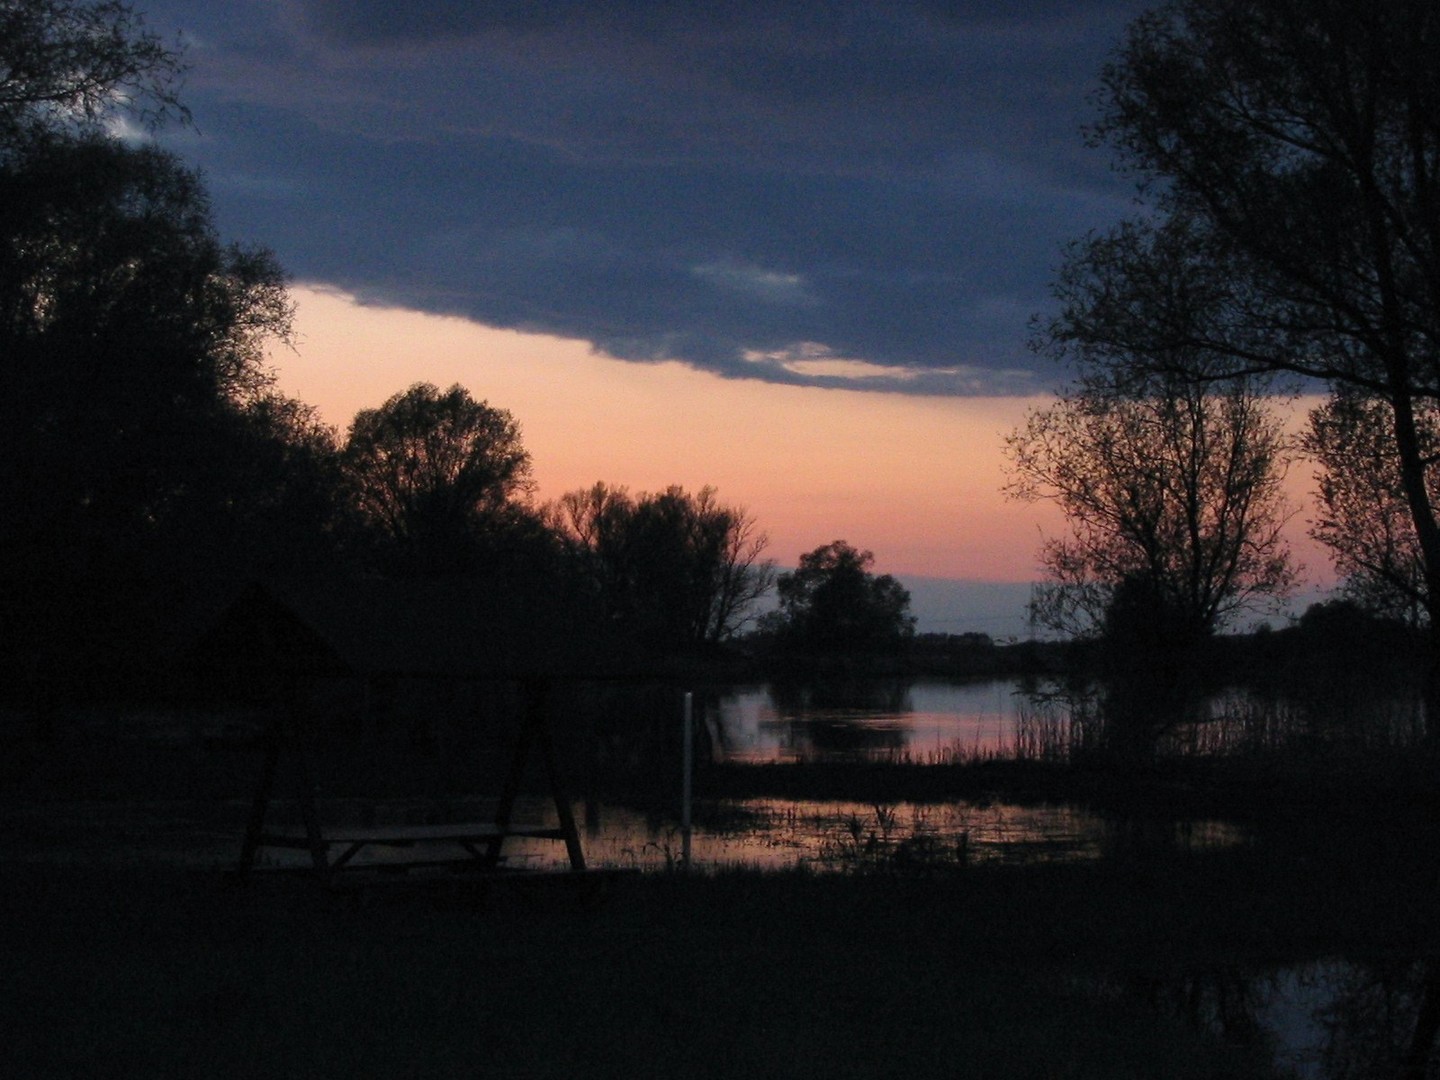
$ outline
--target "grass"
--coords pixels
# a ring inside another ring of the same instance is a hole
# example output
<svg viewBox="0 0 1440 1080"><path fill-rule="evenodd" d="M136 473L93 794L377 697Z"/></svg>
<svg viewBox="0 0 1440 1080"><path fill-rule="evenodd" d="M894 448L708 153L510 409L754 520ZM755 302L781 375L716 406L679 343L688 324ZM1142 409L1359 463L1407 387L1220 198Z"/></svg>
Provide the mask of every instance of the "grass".
<svg viewBox="0 0 1440 1080"><path fill-rule="evenodd" d="M156 868L16 864L0 878L0 998L10 1075L41 1077L592 1077L675 1076L986 1077L1256 1077L1268 1075L1262 1047L1227 1045L1135 1001L1100 989L1152 974L1301 959L1337 951L1411 954L1434 946L1435 872L1417 860L1407 868L1382 849L1346 861L1299 849L1289 859L1249 852L1158 860L983 870L941 877L728 873L713 876L661 874L627 880L598 908L579 908L557 890L398 889L336 897L289 878L259 880L243 890L203 876Z"/></svg>
<svg viewBox="0 0 1440 1080"><path fill-rule="evenodd" d="M7 1059L17 1075L111 1077L460 1076L590 1077L668 1075L1080 1077L1262 1075L1244 1050L1220 1046L1141 1009L1077 989L1067 947L1041 926L1009 924L998 936L978 928L998 916L995 899L790 875L645 878L596 911L576 912L556 898L499 897L482 906L459 894L399 894L339 902L272 881L243 893L226 893L212 883L150 871L35 873L5 877Z"/></svg>
<svg viewBox="0 0 1440 1080"><path fill-rule="evenodd" d="M531 1077L688 1076L973 1077L1260 1077L1270 1075L1261 1044L1228 1044L1113 988L1201 972L1343 956L1413 957L1439 955L1440 866L1428 858L1436 788L1428 767L1364 769L1358 756L1341 772L1275 769L1262 754L1228 762L1212 776L1206 761L1176 761L1137 779L1031 762L717 768L705 774L709 793L840 797L875 805L875 817L837 835L837 857L884 873L654 874L626 881L603 907L581 910L554 892L401 889L339 898L280 877L238 891L209 876L102 855L100 846L156 824L144 815L101 836L82 830L63 813L69 799L112 803L249 797L257 763L254 751L192 743L141 745L124 740L43 747L10 763L3 796L37 831L0 845L0 1029L10 1075L25 1077ZM905 836L892 804L969 795L1072 799L1132 808L1222 807L1241 814L1284 803L1290 812L1261 814L1256 847L1194 855L1161 852L1075 864L981 867L947 853L937 869L919 848L896 860ZM411 791L434 760L414 755L393 761L389 783ZM23 843L74 857L34 859Z"/></svg>
<svg viewBox="0 0 1440 1080"><path fill-rule="evenodd" d="M988 757L958 748L917 758L753 764L698 762L696 795L710 800L766 797L882 803L996 799L1023 804L1060 802L1123 813L1141 812L1247 820L1292 806L1365 810L1377 790L1440 811L1440 762L1433 747L1418 746L1402 720L1381 709L1341 733L1313 730L1302 714L1239 701L1220 717L1190 733L1188 746L1138 769L1093 753L1094 736L1076 734L1077 726L1042 709L1023 719L1012 757ZM259 750L242 739L223 737L223 715L113 715L59 726L45 739L28 738L16 716L0 716L0 796L39 801L54 799L142 800L250 798L259 772ZM336 736L311 751L310 764L318 788L329 797L400 797L422 791L441 797L498 792L510 752L504 732L471 725L435 745L407 745L399 732L375 746ZM679 796L678 747L641 741L623 761L595 755L594 741L558 732L562 772L575 793L635 807L676 806Z"/></svg>

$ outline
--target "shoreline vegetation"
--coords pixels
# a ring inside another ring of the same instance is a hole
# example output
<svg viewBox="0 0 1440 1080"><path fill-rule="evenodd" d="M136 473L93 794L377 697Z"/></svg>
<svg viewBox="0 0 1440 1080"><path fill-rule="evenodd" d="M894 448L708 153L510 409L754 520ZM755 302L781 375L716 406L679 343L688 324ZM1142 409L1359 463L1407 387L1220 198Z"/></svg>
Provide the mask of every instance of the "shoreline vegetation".
<svg viewBox="0 0 1440 1080"><path fill-rule="evenodd" d="M7 465L0 482L0 880L0 1002L7 1073L23 1077L708 1076L1171 1078L1285 1076L1261 1023L1258 982L1289 966L1344 960L1356 976L1322 1016L1330 1074L1426 1076L1440 1024L1440 844L1440 528L1434 497L1437 376L1434 21L1426 6L1183 4L1135 21L1100 82L1098 135L1159 199L1135 219L1070 246L1033 344L1079 377L1009 441L1019 498L1057 499L1072 535L1045 542L1031 611L1042 624L1096 640L997 643L982 635L915 635L907 592L863 550L837 538L778 573L757 520L707 486L634 493L604 481L539 506L518 419L463 387L417 382L357 416L344 437L278 388L268 348L294 342L294 307L273 253L220 238L203 176L168 149L120 133L192 118L177 94L189 63L122 0L23 0L0 7L0 407ZM967 857L969 833L945 854L855 828L832 852L839 869L632 874L602 906L471 877L342 896L280 873L244 889L168 856L227 844L257 785L260 751L308 745L319 800L413 798L452 808L483 792L510 810L507 744L546 731L578 796L676 807L676 691L750 679L820 685L832 699L867 678L1034 679L1015 755L701 768L711 801L763 794L870 802L884 834L900 800L1047 802L1093 808L1136 836L1095 858L991 866ZM1302 441L1322 466L1313 535L1333 551L1349 594L1280 629L1214 637L1252 599L1281 596L1294 577L1281 541L1284 439L1256 378L1314 377L1331 392ZM1142 835L1197 816L1244 823L1241 842L1191 849ZM780 606L735 638L772 584ZM1245 701L1217 715L1217 697L1240 687Z"/></svg>
<svg viewBox="0 0 1440 1080"><path fill-rule="evenodd" d="M210 807L212 839L242 817L259 769L254 710L203 711L183 700L120 708L99 698L46 711L12 710L0 773L0 811L12 826L0 850L0 944L13 959L0 986L0 1007L13 1021L12 1057L23 1075L471 1075L485 1068L528 1077L797 1075L931 1077L1266 1077L1287 1075L1256 1017L1260 992L1284 972L1337 962L1405 974L1408 989L1440 952L1434 863L1440 772L1427 745L1368 736L1361 718L1316 728L1300 703L1293 718L1240 718L1271 734L1237 752L1176 751L1130 761L1037 733L1024 756L701 765L696 785L712 805L759 796L886 805L957 800L1083 806L1136 828L1135 839L1086 860L1035 857L998 864L897 839L876 853L838 837L825 869L651 871L616 881L599 906L581 906L562 889L444 879L334 895L294 875L264 875L238 889L217 870L177 868L135 842L165 821ZM496 778L474 767L506 739L505 723L412 728L398 699L383 729L366 733L340 710L315 732L314 779L325 798L494 795ZM623 701L615 688L578 687L557 705L556 741L576 790L642 808L675 807L673 725L652 726L666 686ZM1332 709L1343 694L1412 685L1410 654L1372 633L1318 635L1316 618L1301 626L1217 644L1237 672L1268 672L1275 692L1307 684ZM1147 842L1146 823L1189 819L1243 824L1244 841L1216 848ZM1041 671L1084 684L1083 645L1002 654L1047 659ZM734 667L717 661L703 670L717 686ZM832 662L796 677L838 678ZM971 656L1009 648L968 641ZM109 808L98 829L84 802Z"/></svg>
<svg viewBox="0 0 1440 1080"><path fill-rule="evenodd" d="M336 896L290 878L261 880L240 891L212 875L150 868L12 864L0 885L0 939L10 960L0 991L10 1022L7 1055L20 1075L205 1076L472 1075L483 1069L530 1077L805 1075L837 1076L1132 1077L1275 1077L1265 1039L1211 1026L1166 1004L1156 987L1346 955L1379 963L1435 953L1435 877L1426 863L1369 841L988 869L930 878L729 871L710 875L654 874L625 880L598 906L578 908L562 893L519 886L480 892L462 883Z"/></svg>
<svg viewBox="0 0 1440 1080"><path fill-rule="evenodd" d="M1333 602L1282 629L1209 641L1184 672L1126 662L1095 642L997 644L979 636L915 638L907 652L856 659L766 652L761 641L677 661L661 679L555 680L549 704L556 747L573 795L663 816L678 807L677 688L706 703L734 681L763 680L837 693L879 681L884 699L911 676L1014 679L1034 696L1011 757L964 752L858 761L698 764L699 819L755 797L874 806L875 815L792 869L654 869L617 880L597 907L541 883L391 878L391 887L332 894L293 874L258 874L246 889L171 856L204 832L213 851L237 840L260 768L261 732L279 704L303 714L313 779L326 808L412 798L460 813L469 798L497 793L518 714L519 687L495 674L359 677L337 664L286 697L231 681L228 696L171 670L132 687L92 670L83 681L11 684L0 764L0 944L13 959L0 990L0 1007L17 1028L10 1049L22 1075L472 1075L484 1069L529 1077L803 1075L870 1077L1267 1077L1287 1075L1256 1004L1283 973L1329 964L1401 974L1402 1016L1419 1032L1440 946L1433 920L1440 777L1433 746L1399 715L1370 707L1377 696L1414 699L1420 682L1414 631ZM974 844L884 826L897 805L950 802L1084 808L1116 826L1108 843L1081 858L1041 840L1014 858L989 858ZM1174 704L1145 695L1184 683L1188 703L1243 685L1244 704L1160 730L1144 755L1116 752L1107 707ZM1236 824L1234 842L1187 844L1174 824ZM1363 1031L1364 1047L1401 1045Z"/></svg>
<svg viewBox="0 0 1440 1080"><path fill-rule="evenodd" d="M829 694L929 677L962 681L1012 677L1029 701L1013 748L998 754L953 747L919 757L902 753L862 760L823 760L758 764L698 760L698 790L717 800L763 796L889 803L960 799L1071 803L1102 811L1244 820L1333 809L1364 817L1396 806L1431 813L1440 803L1438 748L1416 727L1423 674L1418 631L1369 616L1343 601L1331 601L1283 629L1213 639L1193 661L1192 699L1240 687L1246 696L1156 738L1149 754L1117 755L1105 741L1106 681L1114 664L1099 643L1084 641L995 644L982 635L926 635L904 653L855 658L775 656L748 645L722 655L684 658L661 680L614 683L558 680L553 722L562 768L576 794L641 806L673 803L678 742L673 723L676 687L696 690L697 704L728 686L764 682L826 688ZM0 798L249 798L258 767L257 745L270 707L264 699L217 701L179 676L127 685L96 672L52 695L10 683L0 758ZM342 677L312 687L309 724L323 751L312 764L319 786L338 795L474 794L500 778L475 771L475 761L504 758L514 703L501 685L419 681L412 692Z"/></svg>

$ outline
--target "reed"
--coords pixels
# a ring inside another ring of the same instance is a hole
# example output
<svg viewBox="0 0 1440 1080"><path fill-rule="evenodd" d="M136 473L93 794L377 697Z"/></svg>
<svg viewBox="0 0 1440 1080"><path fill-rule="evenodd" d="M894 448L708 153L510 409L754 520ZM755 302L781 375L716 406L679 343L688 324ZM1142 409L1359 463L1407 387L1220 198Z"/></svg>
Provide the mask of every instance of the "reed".
<svg viewBox="0 0 1440 1080"><path fill-rule="evenodd" d="M823 867L851 874L895 874L911 876L929 876L942 872L952 873L966 868L970 861L969 832L964 830L943 835L929 822L930 808L922 806L912 807L908 828L901 825L899 809L897 804L877 803L873 807L873 824L854 813L821 844L818 860Z"/></svg>

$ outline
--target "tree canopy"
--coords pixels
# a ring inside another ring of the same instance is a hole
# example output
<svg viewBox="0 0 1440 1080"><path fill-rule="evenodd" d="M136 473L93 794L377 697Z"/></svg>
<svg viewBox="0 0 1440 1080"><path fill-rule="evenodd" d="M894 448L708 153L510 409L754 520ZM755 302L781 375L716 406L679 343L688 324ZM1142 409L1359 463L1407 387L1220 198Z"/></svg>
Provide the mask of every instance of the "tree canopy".
<svg viewBox="0 0 1440 1080"><path fill-rule="evenodd" d="M486 541L506 527L518 502L533 490L530 455L524 448L519 424L508 411L476 400L458 383L443 391L430 383L417 383L375 408L357 413L343 448L343 463L360 516L378 538L386 568L403 574L440 575L472 572L484 560Z"/></svg>
<svg viewBox="0 0 1440 1080"><path fill-rule="evenodd" d="M0 0L0 145L28 130L94 126L106 118L127 113L152 126L170 116L189 117L177 93L186 68L178 48L171 48L143 27L143 20L130 5L116 0Z"/></svg>
<svg viewBox="0 0 1440 1080"><path fill-rule="evenodd" d="M9 538L36 551L103 535L110 544L156 538L186 505L211 490L219 436L231 425L228 416L271 393L264 342L288 335L291 311L281 272L267 251L223 244L215 235L200 180L169 154L98 136L63 138L41 136L0 161L0 436L10 466L1 487Z"/></svg>
<svg viewBox="0 0 1440 1080"><path fill-rule="evenodd" d="M722 504L715 489L708 486L693 494L678 486L632 497L627 490L601 484L568 493L549 509L548 518L569 549L574 568L590 585L615 623L650 646L669 648L717 643L733 636L750 617L754 605L773 585L773 565L762 557L768 542L745 509Z"/></svg>
<svg viewBox="0 0 1440 1080"><path fill-rule="evenodd" d="M1373 402L1411 530L1431 624L1440 601L1440 538L1423 417L1440 395L1440 63L1440 14L1433 5L1402 0L1177 0L1137 19L1102 79L1094 140L1137 178L1144 211L1130 222L1072 246L1058 284L1063 310L1042 331L1045 344L1062 354L1096 362L1175 370L1189 377L1208 380L1268 373L1315 381ZM1354 533L1326 528L1320 536L1328 542L1351 543Z"/></svg>
<svg viewBox="0 0 1440 1080"><path fill-rule="evenodd" d="M818 654L849 654L893 651L913 636L915 619L909 614L910 594L890 575L873 574L874 553L857 549L841 539L801 555L797 570L780 574L776 582L780 608L769 622L784 648Z"/></svg>
<svg viewBox="0 0 1440 1080"><path fill-rule="evenodd" d="M1036 589L1031 615L1041 624L1067 633L1101 633L1113 619L1112 607L1124 586L1126 597L1145 596L1153 630L1165 625L1176 636L1194 640L1224 626L1238 613L1286 595L1296 577L1281 530L1289 516L1281 486L1287 457L1281 425L1260 396L1241 380L1224 387L1165 374L1120 379L1103 369L1090 371L1052 406L1031 411L1026 424L1006 440L1013 471L1007 493L1023 500L1051 499L1063 510L1070 535L1048 540L1041 553L1049 581Z"/></svg>
<svg viewBox="0 0 1440 1080"><path fill-rule="evenodd" d="M268 250L223 242L216 232L203 180L176 157L152 145L132 145L113 135L107 122L127 116L152 123L183 110L174 94L183 68L179 55L148 34L127 4L12 0L0 4L0 455L0 578L7 614L0 647L17 650L114 649L144 638L140 610L164 623L169 602L203 578L321 558L338 512L333 435L306 407L277 394L266 358L268 344L289 339L292 309L283 274Z"/></svg>
<svg viewBox="0 0 1440 1080"><path fill-rule="evenodd" d="M1320 466L1315 517L1310 534L1330 548L1347 594L1374 613L1399 618L1412 625L1426 622L1427 589L1425 563L1407 500L1387 405L1373 396L1341 390L1313 412L1302 442L1306 453ZM1415 430L1424 459L1434 461L1440 448L1440 402L1423 401L1415 405ZM1431 466L1424 473L1432 501L1440 496L1440 472Z"/></svg>

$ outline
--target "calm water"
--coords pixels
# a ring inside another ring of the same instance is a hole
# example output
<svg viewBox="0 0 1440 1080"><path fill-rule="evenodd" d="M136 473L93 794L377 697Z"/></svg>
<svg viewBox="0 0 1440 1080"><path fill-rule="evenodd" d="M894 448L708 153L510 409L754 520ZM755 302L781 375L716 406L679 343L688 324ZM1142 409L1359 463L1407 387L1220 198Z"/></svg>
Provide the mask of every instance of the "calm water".
<svg viewBox="0 0 1440 1080"><path fill-rule="evenodd" d="M826 690L810 687L788 690L770 685L739 686L726 693L705 718L718 758L746 762L902 757L923 761L961 754L1002 755L1013 753L1021 701L1015 679L964 683L923 678L910 683L868 683Z"/></svg>
<svg viewBox="0 0 1440 1080"><path fill-rule="evenodd" d="M1020 755L1065 757L1073 741L1094 734L1094 703L1074 719L1061 697L1052 693L1043 703L1017 678L963 682L920 678L912 682L869 680L823 687L764 684L732 687L700 711L710 753L718 760L753 763L803 761L907 760L922 763ZM1412 745L1423 737L1424 715L1420 697L1401 688L1393 692L1346 696L1317 705L1255 695L1242 688L1229 688L1195 704L1190 722L1178 724L1159 746L1167 753L1226 753L1283 749L1295 740L1336 739L1350 746L1394 747Z"/></svg>
<svg viewBox="0 0 1440 1080"><path fill-rule="evenodd" d="M873 805L848 801L818 801L775 798L721 801L707 798L702 774L696 786L691 846L692 864L707 868L729 867L844 869L889 858L929 858L953 863L1090 858L1138 843L1185 848L1231 845L1245 839L1238 829L1215 822L1147 824L1144 838L1133 827L1072 806L1024 807L995 802ZM1015 679L961 682L923 678L911 682L867 680L839 686L744 685L732 687L699 707L697 753L733 762L844 761L903 758L924 762L974 756L1014 755L1025 700ZM647 815L619 806L575 805L588 860L592 865L665 869L679 862L683 846L678 801L665 814ZM564 865L564 848L553 841L514 839L506 844L510 864L546 868ZM554 808L538 800L518 809L519 819L554 825ZM397 824L424 813L424 806L395 805L387 810ZM681 762L672 762L678 781Z"/></svg>
<svg viewBox="0 0 1440 1080"><path fill-rule="evenodd" d="M1158 977L1135 977L1109 984L1110 991L1142 1000L1145 1004L1228 1041L1265 1047L1281 1075L1304 1080L1345 1080L1406 1075L1401 1068L1420 1031L1430 1031L1423 1015L1436 1006L1435 960L1413 955L1392 954L1378 960L1330 956L1296 964L1262 967L1227 964ZM1420 1040L1434 1058L1433 1041ZM1435 1076L1433 1059L1425 1076Z"/></svg>
<svg viewBox="0 0 1440 1080"><path fill-rule="evenodd" d="M1073 807L968 803L870 805L856 802L755 799L696 803L691 856L698 869L737 867L780 869L803 865L819 871L849 869L901 856L973 864L1051 859L1089 859L1140 843L1187 849L1239 843L1246 839L1239 830L1214 821L1153 825L1139 838L1132 827ZM5 861L172 865L217 869L235 865L250 806L247 802L74 803L41 807L0 807L0 823L11 842L0 845ZM662 870L676 866L683 847L678 810L649 816L624 807L576 803L573 808L590 865ZM348 799L320 799L321 820L330 826L424 823L433 807L423 800L372 802ZM517 838L507 841L505 854L508 865L535 869L564 868L565 846L557 841ZM555 809L547 800L531 798L517 803L516 822L555 825ZM425 853L422 848L390 849L369 848L355 863L413 858ZM261 853L269 866L309 865L306 853L273 849ZM271 824L299 824L293 804L273 803ZM478 803L451 807L459 815L483 821L494 809ZM66 836L64 844L23 841L36 836ZM430 854L454 857L455 850L439 844Z"/></svg>
<svg viewBox="0 0 1440 1080"><path fill-rule="evenodd" d="M1137 848L1200 849L1248 842L1242 830L1214 821L1125 823L1069 806L1024 807L997 803L888 804L780 799L708 800L702 782L697 788L691 851L697 869L809 867L818 871L841 871L903 859L972 864L1085 859ZM700 707L701 749L722 760L745 762L869 760L902 757L920 762L1014 754L1034 713L1014 680L968 682L922 681L821 688L757 685L732 687ZM1227 967L1107 988L1144 999L1223 1035L1267 1039L1278 1065L1303 1078L1367 1075L1366 1069L1404 1048L1420 1007L1426 967L1417 960L1372 967L1338 958L1250 972ZM68 844L0 844L7 859L142 863L214 867L234 865L249 801L223 803L81 804L0 807L0 836L68 835L83 839ZM678 866L684 844L677 808L649 816L624 807L578 803L573 807L589 864L659 871ZM423 800L396 800L381 804L330 798L318 808L328 824L421 823L433 809ZM511 840L505 851L510 866L544 869L566 866L563 844L542 840ZM1206 725L1207 735L1227 744L1253 738L1257 714L1226 706L1238 719ZM1364 721L1391 740L1414 724L1408 705L1383 703L1386 707ZM521 801L516 821L554 824L555 810L543 800ZM304 853L271 851L264 856L271 865L306 864ZM416 857L424 852L371 849L364 862ZM452 807L461 817L487 817L486 805ZM1390 1026L1379 1033L1377 1016Z"/></svg>

